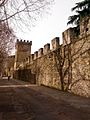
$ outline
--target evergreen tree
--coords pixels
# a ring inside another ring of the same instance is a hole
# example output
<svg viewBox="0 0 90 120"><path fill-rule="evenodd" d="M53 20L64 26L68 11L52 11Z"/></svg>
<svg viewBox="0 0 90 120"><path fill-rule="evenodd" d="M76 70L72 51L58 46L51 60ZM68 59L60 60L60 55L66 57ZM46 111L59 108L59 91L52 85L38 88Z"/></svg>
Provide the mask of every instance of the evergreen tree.
<svg viewBox="0 0 90 120"><path fill-rule="evenodd" d="M70 10L77 12L75 13L77 14L70 16L69 16L68 20L69 20L67 24L72 24L76 25L77 32L79 32L80 27L80 23L82 20L84 18L88 16L89 18L90 14L90 0L84 0L75 4L77 5Z"/></svg>

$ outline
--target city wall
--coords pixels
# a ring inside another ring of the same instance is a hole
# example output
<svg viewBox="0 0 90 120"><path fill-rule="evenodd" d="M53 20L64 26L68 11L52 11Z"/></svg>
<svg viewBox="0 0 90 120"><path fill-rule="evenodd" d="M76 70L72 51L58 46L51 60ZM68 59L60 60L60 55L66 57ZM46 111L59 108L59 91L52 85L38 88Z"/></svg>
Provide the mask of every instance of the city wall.
<svg viewBox="0 0 90 120"><path fill-rule="evenodd" d="M26 69L26 71L30 70L30 73L26 72L26 73L24 72L22 73L24 76L23 78L21 74L21 80L24 78L28 80L29 81L34 81L30 83L35 83L39 85L43 85L51 87L58 89L61 89L60 70L62 70L63 77L64 83L64 89L65 89L76 94L83 96L90 96L90 58L90 35L86 36L88 37L79 38L78 40L76 39L75 38L74 42L70 43L67 45L65 44L59 45L59 38L56 38L52 40L52 48L50 51L50 44L48 44L44 45L44 48L41 48L33 54L31 54L26 61L23 62L23 66L19 68L22 71ZM60 60L60 56L58 59L58 54L62 57L62 60ZM58 49L60 52L60 53L56 53ZM28 78L26 77L24 75L28 76ZM62 66L61 64L62 62ZM20 73L19 74L20 76ZM24 74L25 73L25 75Z"/></svg>
<svg viewBox="0 0 90 120"><path fill-rule="evenodd" d="M25 80L39 85L43 85L55 88L61 90L62 88L61 84L63 84L64 87L64 90L75 93L75 94L83 96L90 97L90 27L88 27L90 24L90 18L89 20L89 24L87 24L87 29L83 27L80 28L80 34L77 38L75 31L74 32L75 28L70 28L63 32L62 35L63 39L63 43L61 46L59 43L59 39L58 37L54 38L51 42L51 48L53 49L50 49L50 44L48 43L42 48L41 48L33 54L29 53L28 56L27 58L27 56L21 61L20 62L15 58L16 59L15 64L14 78L20 79L21 80ZM28 49L24 50L26 51L23 50L21 52L23 51L23 57L28 51ZM20 51L17 51L17 58L18 56L18 52L20 56ZM30 45L30 51L28 52L31 52L31 47ZM84 26L83 22L81 25ZM85 29L86 31L83 30ZM18 63L18 67L17 65ZM63 83L62 82L63 79Z"/></svg>

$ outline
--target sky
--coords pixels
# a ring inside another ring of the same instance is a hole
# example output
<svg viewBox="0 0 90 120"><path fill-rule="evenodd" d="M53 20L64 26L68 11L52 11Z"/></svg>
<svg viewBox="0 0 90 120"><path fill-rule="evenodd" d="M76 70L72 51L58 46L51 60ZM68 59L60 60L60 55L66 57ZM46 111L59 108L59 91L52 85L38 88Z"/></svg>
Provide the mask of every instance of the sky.
<svg viewBox="0 0 90 120"><path fill-rule="evenodd" d="M30 30L26 29L25 28L25 32L21 32L21 31L16 32L16 35L19 39L32 41L32 48L31 52L34 53L36 51L38 51L38 49L43 48L44 45L48 43L52 44L51 43L51 40L56 37L60 37L60 43L62 43L62 32L63 32L69 27L71 26L67 26L68 18L71 15L75 13L71 12L71 8L75 6L75 3L82 1L83 0L55 0L55 2L53 6L51 6L50 12L51 13L44 16L38 21L37 22L34 27L33 26Z"/></svg>

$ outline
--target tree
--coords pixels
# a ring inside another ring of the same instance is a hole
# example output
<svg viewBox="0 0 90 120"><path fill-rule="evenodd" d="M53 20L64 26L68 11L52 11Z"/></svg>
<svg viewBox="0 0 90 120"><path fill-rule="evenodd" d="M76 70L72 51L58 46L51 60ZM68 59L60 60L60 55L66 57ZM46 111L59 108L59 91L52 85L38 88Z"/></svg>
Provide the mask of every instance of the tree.
<svg viewBox="0 0 90 120"><path fill-rule="evenodd" d="M18 27L22 28L21 24L28 25L30 26L34 19L35 21L39 16L40 15L45 11L45 8L49 8L48 7L51 3L52 2L54 1L52 0L0 0L0 48L1 46L0 50L6 51L5 52L6 54L8 50L9 52L12 47L12 43L11 45L12 41L13 43L12 38L13 36L11 28L9 28L11 24L15 25L15 28Z"/></svg>
<svg viewBox="0 0 90 120"><path fill-rule="evenodd" d="M4 23L0 23L0 70L1 72L4 66L3 65L8 55L11 51L12 50L15 37L13 33L13 30L9 28L7 24L3 22Z"/></svg>
<svg viewBox="0 0 90 120"><path fill-rule="evenodd" d="M55 66L57 69L60 79L61 90L63 91L67 91L71 80L72 75L71 74L72 65L71 62L72 62L71 59L71 46L67 44L66 46L62 46L62 45L54 51L53 51L55 63Z"/></svg>
<svg viewBox="0 0 90 120"><path fill-rule="evenodd" d="M90 48L89 44L90 40L89 38L90 36L88 37L84 36L84 39L78 41L76 40L75 39L72 43L68 44L64 45L66 46L61 45L54 51L53 52L54 57L52 58L54 58L54 62L55 66L54 66L57 70L59 76L60 86L61 90L63 91L67 91L72 89L76 86L74 85L79 85L81 81L82 86L85 86L86 84L86 88L89 88L90 84L88 85L87 85L90 81L90 75L89 77L90 71L90 61L89 63L90 55ZM75 91L78 91L79 87L78 89Z"/></svg>
<svg viewBox="0 0 90 120"><path fill-rule="evenodd" d="M69 16L68 20L69 18L69 20L67 24L72 24L76 25L77 31L78 33L80 30L80 23L84 17L85 19L86 16L90 16L90 0L84 0L81 2L76 3L76 6L71 9L71 10L76 12L76 15Z"/></svg>
<svg viewBox="0 0 90 120"><path fill-rule="evenodd" d="M10 22L11 22L15 25L18 25L20 28L21 23L25 24L26 25L28 24L30 27L31 22L39 17L40 14L44 12L45 8L49 8L48 7L51 3L53 0L0 0L0 22L7 21L11 24Z"/></svg>

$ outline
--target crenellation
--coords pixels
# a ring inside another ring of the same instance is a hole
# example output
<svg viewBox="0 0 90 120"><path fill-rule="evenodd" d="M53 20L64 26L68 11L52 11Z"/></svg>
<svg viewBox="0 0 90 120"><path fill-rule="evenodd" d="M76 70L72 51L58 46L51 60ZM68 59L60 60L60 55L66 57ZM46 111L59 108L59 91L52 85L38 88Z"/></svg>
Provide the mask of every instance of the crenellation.
<svg viewBox="0 0 90 120"><path fill-rule="evenodd" d="M38 51L35 51L34 54L34 60L38 58Z"/></svg>
<svg viewBox="0 0 90 120"><path fill-rule="evenodd" d="M49 51L50 53L50 44L48 43L44 45L43 52L44 55L48 53Z"/></svg>
<svg viewBox="0 0 90 120"><path fill-rule="evenodd" d="M38 57L41 57L43 54L43 48L40 48L38 51Z"/></svg>
<svg viewBox="0 0 90 120"><path fill-rule="evenodd" d="M22 42L22 39L19 41Z"/></svg>
<svg viewBox="0 0 90 120"><path fill-rule="evenodd" d="M77 38L77 34L75 32L76 28L75 27L73 28L69 28L62 33L63 45L65 45L69 44L74 41L75 38Z"/></svg>
<svg viewBox="0 0 90 120"><path fill-rule="evenodd" d="M21 38L21 40L17 39L16 44L24 45L22 44L32 45L32 41L27 40L26 42L26 40L22 40Z"/></svg>
<svg viewBox="0 0 90 120"><path fill-rule="evenodd" d="M19 42L19 40L18 38L16 42Z"/></svg>
<svg viewBox="0 0 90 120"><path fill-rule="evenodd" d="M29 45L32 45L32 41L28 42L31 44Z"/></svg>
<svg viewBox="0 0 90 120"><path fill-rule="evenodd" d="M59 46L59 37L55 37L52 41L51 39L52 49L53 50L54 50L58 48Z"/></svg>
<svg viewBox="0 0 90 120"><path fill-rule="evenodd" d="M34 54L31 54L30 58L30 62L32 62L34 59Z"/></svg>

